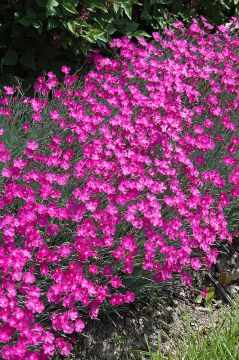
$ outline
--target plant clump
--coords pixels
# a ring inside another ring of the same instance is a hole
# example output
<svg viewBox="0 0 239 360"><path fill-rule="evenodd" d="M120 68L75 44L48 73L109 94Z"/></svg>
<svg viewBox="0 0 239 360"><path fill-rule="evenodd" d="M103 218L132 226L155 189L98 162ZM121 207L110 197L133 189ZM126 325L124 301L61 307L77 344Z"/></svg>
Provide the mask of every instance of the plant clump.
<svg viewBox="0 0 239 360"><path fill-rule="evenodd" d="M172 279L174 274L180 274L182 282L191 285L193 272L210 266L216 262L218 241L231 242L233 229L227 222L226 211L233 206L239 195L239 170L237 157L239 141L237 123L239 105L238 86L239 82L238 51L239 40L233 33L235 22L218 28L214 34L208 33L211 26L202 17L203 27L195 19L187 30L181 21L174 24L175 31L165 30L165 34L153 33L153 43L139 38L136 44L126 37L112 41L111 47L120 50L116 59L110 59L94 53L95 69L86 74L83 85L67 65L62 67L64 78L62 82L51 72L38 78L35 84L35 97L22 97L19 89L7 86L0 99L0 154L1 176L0 213L1 243L0 248L0 329L1 355L3 359L47 359L58 352L65 357L71 353L73 335L84 330L87 314L92 318L97 318L101 307L107 304L114 307L133 302L137 293L137 279L152 278L157 284Z"/></svg>

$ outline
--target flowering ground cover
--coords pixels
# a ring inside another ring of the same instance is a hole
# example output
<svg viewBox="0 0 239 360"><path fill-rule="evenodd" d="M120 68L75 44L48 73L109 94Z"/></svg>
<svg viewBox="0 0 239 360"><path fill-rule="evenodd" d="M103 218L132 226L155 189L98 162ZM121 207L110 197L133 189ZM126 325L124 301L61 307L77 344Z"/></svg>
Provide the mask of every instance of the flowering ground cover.
<svg viewBox="0 0 239 360"><path fill-rule="evenodd" d="M97 318L101 307L116 307L132 303L154 280L155 286L179 274L183 283L192 285L192 274L199 269L210 268L216 261L220 242L231 243L237 226L236 212L239 190L238 146L239 138L237 123L239 106L238 86L239 82L238 51L239 40L235 34L236 19L212 32L211 27L202 17L202 26L195 20L187 30L181 22L174 23L175 31L165 30L165 34L153 33L153 43L139 38L136 44L126 37L113 41L110 47L119 50L116 59L103 58L100 54L94 54L95 68L86 75L83 84L68 66L63 66L64 80L60 80L51 72L38 78L34 86L35 94L32 98L23 96L19 88L5 87L0 100L0 162L1 166L0 225L1 232L0 263L1 278L0 297L0 329L1 355L3 359L47 359L58 354L66 356L71 353L73 336L83 331L87 317Z"/></svg>

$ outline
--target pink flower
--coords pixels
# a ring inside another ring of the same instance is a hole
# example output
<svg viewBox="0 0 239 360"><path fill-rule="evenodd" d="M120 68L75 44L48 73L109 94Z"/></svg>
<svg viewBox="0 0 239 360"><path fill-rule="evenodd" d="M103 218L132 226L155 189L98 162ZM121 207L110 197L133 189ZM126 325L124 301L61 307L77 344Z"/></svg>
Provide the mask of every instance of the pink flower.
<svg viewBox="0 0 239 360"><path fill-rule="evenodd" d="M47 235L50 236L56 236L58 234L59 230L59 226L56 224L49 224L47 227Z"/></svg>
<svg viewBox="0 0 239 360"><path fill-rule="evenodd" d="M116 276L115 276L110 279L110 283L112 286L113 287L117 289L118 288L122 285L122 282L120 278Z"/></svg>
<svg viewBox="0 0 239 360"><path fill-rule="evenodd" d="M124 300L127 304L128 303L134 302L135 298L135 294L133 292L129 291L128 290L124 296Z"/></svg>
<svg viewBox="0 0 239 360"><path fill-rule="evenodd" d="M208 129L212 128L214 126L214 122L211 120L210 119L206 119L204 122L205 127Z"/></svg>
<svg viewBox="0 0 239 360"><path fill-rule="evenodd" d="M113 270L111 266L110 265L106 265L106 267L105 265L102 271L102 273L104 276L111 277L113 273Z"/></svg>
<svg viewBox="0 0 239 360"><path fill-rule="evenodd" d="M28 123L24 123L22 126L22 127L24 131L28 131L30 128L30 124Z"/></svg>
<svg viewBox="0 0 239 360"><path fill-rule="evenodd" d="M93 301L92 302L90 306L89 314L92 319L95 318L97 318L99 313L99 302L95 300Z"/></svg>
<svg viewBox="0 0 239 360"><path fill-rule="evenodd" d="M203 166L206 162L205 157L203 156L196 156L195 159L197 165L199 166Z"/></svg>
<svg viewBox="0 0 239 360"><path fill-rule="evenodd" d="M203 289L201 294L203 299L205 299L207 295L208 291L208 289L206 288L204 289Z"/></svg>
<svg viewBox="0 0 239 360"><path fill-rule="evenodd" d="M192 286L192 279L188 272L183 272L182 275L182 282L188 285L188 286Z"/></svg>
<svg viewBox="0 0 239 360"><path fill-rule="evenodd" d="M42 116L40 114L37 113L33 114L32 118L33 116L33 121L36 122L40 122L42 120Z"/></svg>
<svg viewBox="0 0 239 360"><path fill-rule="evenodd" d="M198 270L201 266L202 265L200 260L197 258L192 258L191 261L191 265L193 269L194 270Z"/></svg>
<svg viewBox="0 0 239 360"><path fill-rule="evenodd" d="M39 146L37 142L33 140L29 141L28 140L26 147L26 148L34 151L38 149Z"/></svg>
<svg viewBox="0 0 239 360"><path fill-rule="evenodd" d="M0 342L5 343L7 343L11 338L14 333L14 328L11 328L9 325L5 324L0 327Z"/></svg>
<svg viewBox="0 0 239 360"><path fill-rule="evenodd" d="M94 274L98 274L99 270L99 267L95 265L93 265L93 264L89 266L89 271L90 273L96 275Z"/></svg>
<svg viewBox="0 0 239 360"><path fill-rule="evenodd" d="M133 236L127 236L123 238L122 237L121 243L123 248L125 248L125 249L130 251L131 252L132 252L137 249L137 245L135 241Z"/></svg>
<svg viewBox="0 0 239 360"><path fill-rule="evenodd" d="M4 89L7 95L13 95L14 93L14 87L12 86L4 86Z"/></svg>
<svg viewBox="0 0 239 360"><path fill-rule="evenodd" d="M81 332L83 331L85 327L85 323L80 319L78 319L75 323L75 331L77 332Z"/></svg>
<svg viewBox="0 0 239 360"><path fill-rule="evenodd" d="M62 73L67 74L69 74L71 70L71 68L65 65L64 66L63 65L61 69Z"/></svg>
<svg viewBox="0 0 239 360"><path fill-rule="evenodd" d="M23 275L23 279L27 284L31 284L35 282L36 279L34 275L30 272L25 272Z"/></svg>
<svg viewBox="0 0 239 360"><path fill-rule="evenodd" d="M70 355L72 348L71 344L67 341L61 338L57 338L56 341L56 347L60 350L60 354L63 356L67 356Z"/></svg>

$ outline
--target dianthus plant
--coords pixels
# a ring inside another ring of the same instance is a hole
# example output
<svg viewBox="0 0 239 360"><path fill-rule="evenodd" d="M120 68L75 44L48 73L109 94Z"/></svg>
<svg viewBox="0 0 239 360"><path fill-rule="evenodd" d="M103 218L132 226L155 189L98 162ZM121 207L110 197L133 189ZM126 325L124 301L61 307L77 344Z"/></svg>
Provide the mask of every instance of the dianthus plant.
<svg viewBox="0 0 239 360"><path fill-rule="evenodd" d="M221 26L213 32L210 25L202 17L200 26L196 19L187 30L181 22L174 23L175 31L166 30L164 36L154 32L152 43L139 38L136 44L126 37L113 41L110 47L118 49L118 56L112 60L94 52L95 69L89 72L82 83L67 65L61 68L65 78L61 81L51 72L36 79L34 97L19 97L20 90L6 86L0 100L0 158L1 170L0 221L1 240L0 245L0 327L1 357L8 360L23 359L29 360L46 359L56 354L67 355L71 352L71 337L83 331L88 313L91 318L97 318L100 308L106 304L114 307L135 301L135 290L130 285L138 273L159 283L170 280L174 274L180 274L183 283L191 284L193 271L208 268L216 262L218 241L233 241L224 211L237 201L239 194L238 146L239 74L238 38L232 33L236 26L236 18L228 26Z"/></svg>

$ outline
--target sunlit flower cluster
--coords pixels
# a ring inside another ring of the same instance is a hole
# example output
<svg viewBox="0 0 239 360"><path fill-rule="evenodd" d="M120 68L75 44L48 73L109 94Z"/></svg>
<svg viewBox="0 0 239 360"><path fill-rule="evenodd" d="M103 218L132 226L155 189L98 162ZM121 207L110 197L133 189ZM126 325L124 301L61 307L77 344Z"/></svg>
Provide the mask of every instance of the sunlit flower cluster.
<svg viewBox="0 0 239 360"><path fill-rule="evenodd" d="M217 259L216 240L232 241L223 209L229 206L232 199L239 197L238 134L237 121L239 110L239 71L238 38L232 36L231 26L221 26L213 33L210 25L202 18L203 27L195 20L187 30L181 22L174 23L175 31L166 30L164 36L154 32L152 43L139 38L137 44L126 37L112 41L111 48L118 48L118 57L110 59L94 53L95 69L86 74L83 84L67 65L62 68L64 78L62 82L51 72L37 79L34 98L24 97L20 100L16 88L6 87L0 99L0 157L1 173L0 218L1 243L0 248L0 337L2 358L9 360L21 359L34 360L48 359L58 352L62 355L69 355L72 349L71 336L84 330L86 314L97 319L101 306L108 303L115 307L135 301L134 289L127 286L127 278L136 276L139 269L158 283L171 279L174 274L180 274L182 281L191 286L193 271L210 267Z"/></svg>

